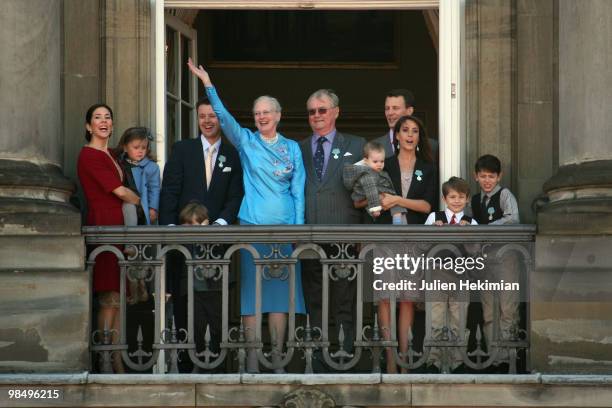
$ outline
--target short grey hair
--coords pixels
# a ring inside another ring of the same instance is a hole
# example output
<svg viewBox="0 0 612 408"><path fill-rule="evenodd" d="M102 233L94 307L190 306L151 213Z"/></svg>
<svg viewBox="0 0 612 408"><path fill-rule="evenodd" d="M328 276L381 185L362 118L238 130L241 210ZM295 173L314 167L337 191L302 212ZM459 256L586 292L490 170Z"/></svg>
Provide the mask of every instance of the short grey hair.
<svg viewBox="0 0 612 408"><path fill-rule="evenodd" d="M311 100L316 99L318 99L329 98L332 104L331 108L338 107L339 105L339 98L333 89L319 89L310 95L310 96L307 100L307 105Z"/></svg>
<svg viewBox="0 0 612 408"><path fill-rule="evenodd" d="M255 112L255 107L259 102L266 101L272 105L275 111L280 113L282 111L282 107L277 99L271 96L267 95L262 95L255 99L252 110Z"/></svg>

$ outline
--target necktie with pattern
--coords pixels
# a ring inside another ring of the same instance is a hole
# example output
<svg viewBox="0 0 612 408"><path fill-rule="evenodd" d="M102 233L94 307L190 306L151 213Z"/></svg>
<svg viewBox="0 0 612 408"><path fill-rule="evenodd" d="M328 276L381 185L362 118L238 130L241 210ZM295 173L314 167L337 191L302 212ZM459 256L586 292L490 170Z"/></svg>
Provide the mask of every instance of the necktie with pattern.
<svg viewBox="0 0 612 408"><path fill-rule="evenodd" d="M328 140L324 137L319 137L317 140L317 147L313 158L315 171L318 179L320 182L322 179L324 167L324 154L323 143Z"/></svg>
<svg viewBox="0 0 612 408"><path fill-rule="evenodd" d="M457 224L456 218L454 213L451 218L450 222L451 226L453 224Z"/></svg>
<svg viewBox="0 0 612 408"><path fill-rule="evenodd" d="M486 194L484 194L482 198L481 205L481 212L483 217L485 217L487 214L487 207L488 195Z"/></svg>
<svg viewBox="0 0 612 408"><path fill-rule="evenodd" d="M213 156L216 151L216 149L214 146L210 146L208 150L208 151L205 162L206 180L207 189L209 188L214 168Z"/></svg>

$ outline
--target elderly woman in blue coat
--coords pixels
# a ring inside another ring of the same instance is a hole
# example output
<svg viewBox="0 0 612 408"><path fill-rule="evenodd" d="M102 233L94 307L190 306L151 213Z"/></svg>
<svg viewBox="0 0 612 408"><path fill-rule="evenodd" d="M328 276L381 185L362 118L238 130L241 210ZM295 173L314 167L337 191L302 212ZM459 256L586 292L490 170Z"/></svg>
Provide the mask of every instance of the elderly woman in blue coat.
<svg viewBox="0 0 612 408"><path fill-rule="evenodd" d="M255 132L240 126L223 105L207 73L200 64L197 68L190 59L188 65L192 73L202 80L212 107L219 120L223 133L238 150L244 172L244 187L245 193L238 216L242 225L304 224L304 199L305 173L301 153L298 143L285 137L276 131L281 117L281 106L275 98L268 96L260 96L254 101L253 108L254 121L257 128ZM282 350L287 322L287 313L289 309L289 290L288 279L271 278L262 280L262 313L268 313L270 335L276 338L278 347ZM255 267L251 253L243 250L241 254L241 314L246 327L247 339L253 339L255 331ZM305 313L305 309L301 283L301 272L298 264L296 268L295 313ZM250 352L247 359L247 371L258 372L257 358L255 352ZM272 254L271 245L254 244L261 257ZM292 250L290 244L281 245L281 256L288 256Z"/></svg>

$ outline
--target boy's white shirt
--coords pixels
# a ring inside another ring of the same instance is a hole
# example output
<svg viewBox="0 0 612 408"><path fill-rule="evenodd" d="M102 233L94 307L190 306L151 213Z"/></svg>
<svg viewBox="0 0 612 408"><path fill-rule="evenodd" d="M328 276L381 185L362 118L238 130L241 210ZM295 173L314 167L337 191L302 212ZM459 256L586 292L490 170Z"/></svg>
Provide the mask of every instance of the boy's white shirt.
<svg viewBox="0 0 612 408"><path fill-rule="evenodd" d="M448 207L444 210L447 219L447 223L451 224L450 223L451 220L453 215L455 215L455 219L457 224L459 224L464 215L464 211L461 211L457 213L453 213ZM436 219L436 214L437 213L434 212L430 213L425 223L425 225L432 225L435 223ZM471 225L478 225L478 224L475 219L472 218L470 226Z"/></svg>

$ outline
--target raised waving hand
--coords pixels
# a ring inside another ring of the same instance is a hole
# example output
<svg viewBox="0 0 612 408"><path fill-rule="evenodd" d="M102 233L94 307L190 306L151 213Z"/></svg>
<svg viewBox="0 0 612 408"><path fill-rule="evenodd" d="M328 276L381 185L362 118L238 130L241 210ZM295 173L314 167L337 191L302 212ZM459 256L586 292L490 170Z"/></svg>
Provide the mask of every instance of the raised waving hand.
<svg viewBox="0 0 612 408"><path fill-rule="evenodd" d="M191 72L199 78L203 83L205 87L211 87L213 86L209 75L202 65L200 65L196 67L191 58L189 58L187 64Z"/></svg>

